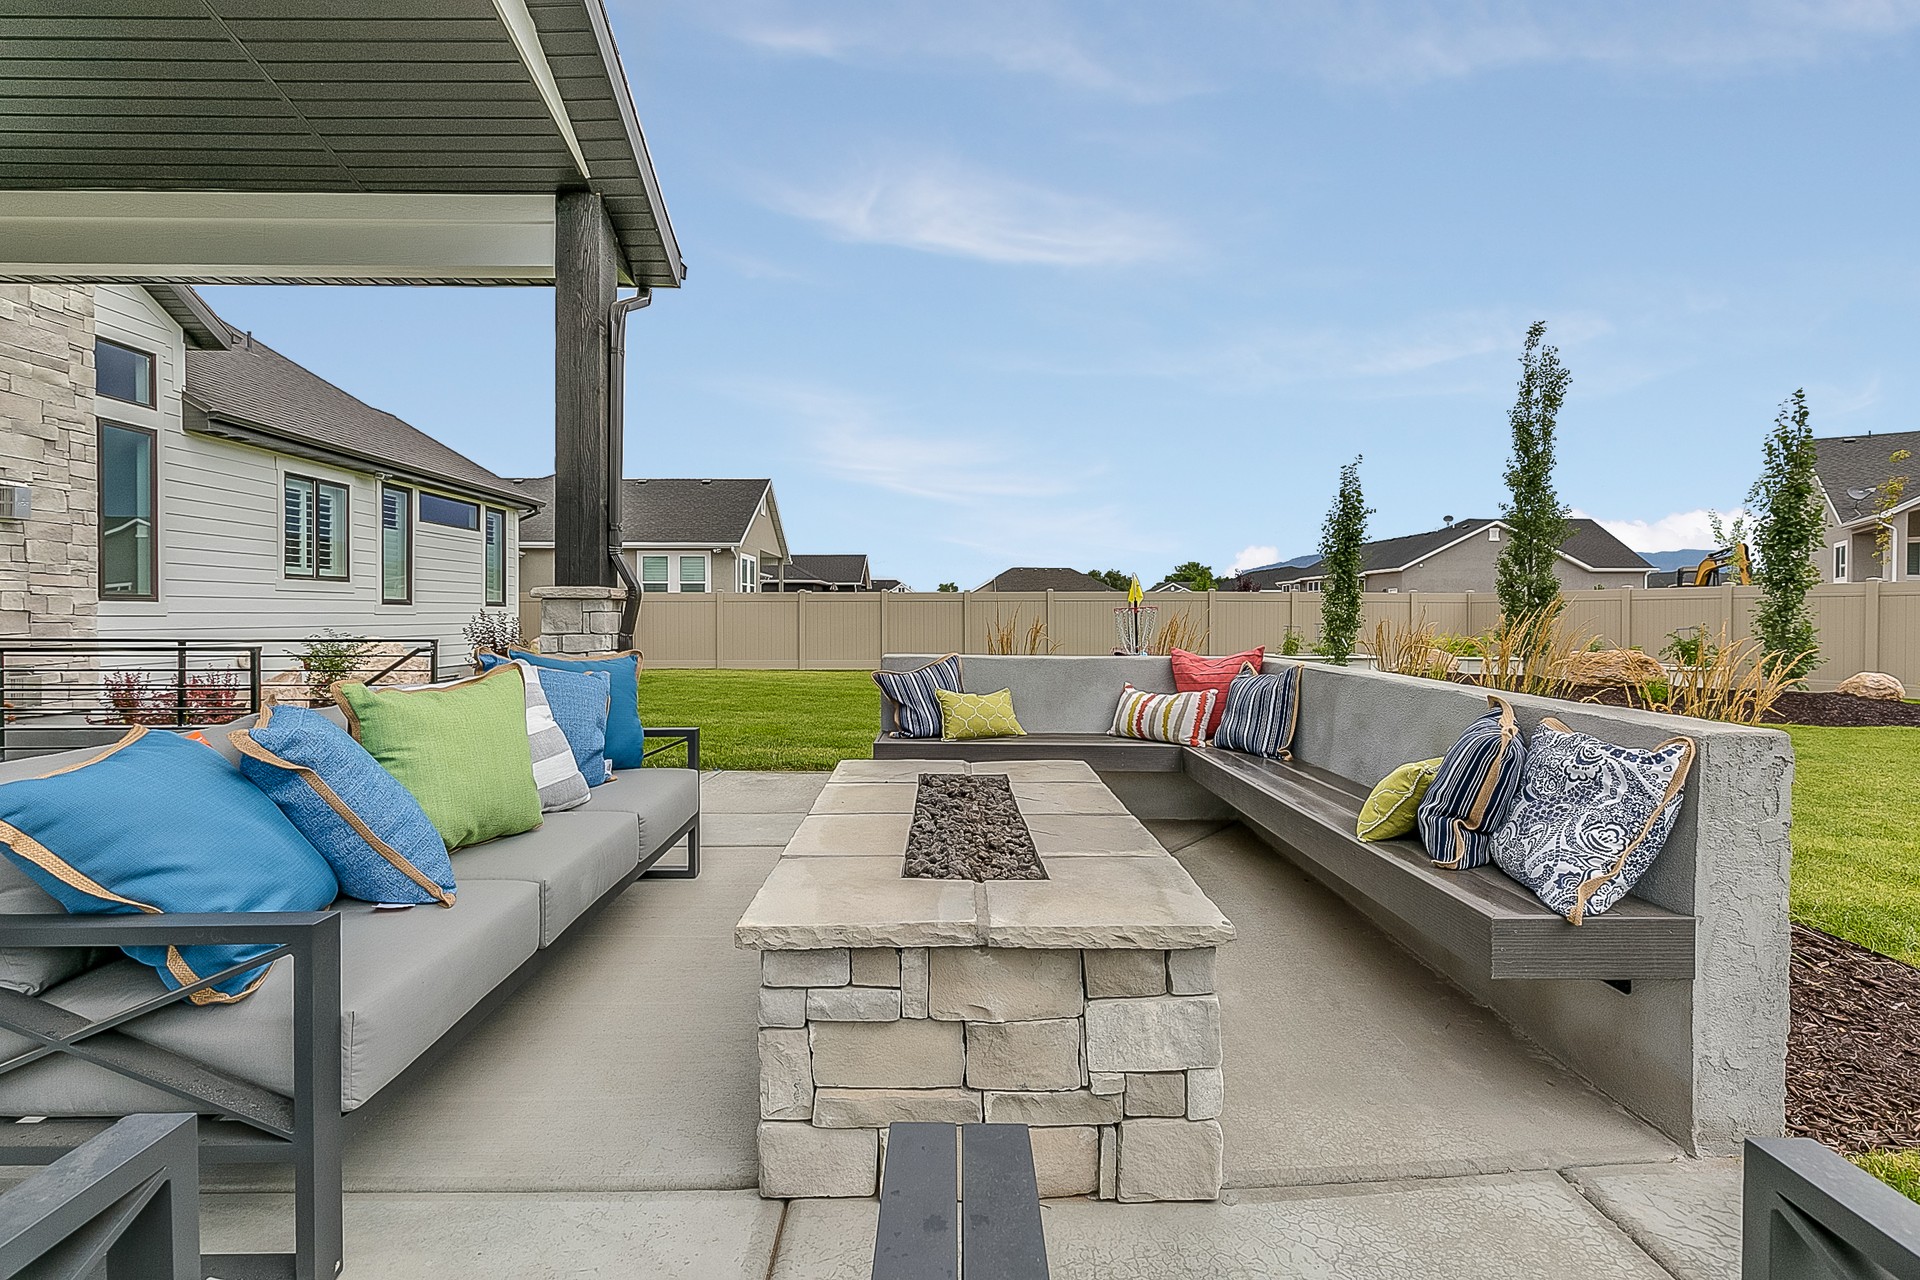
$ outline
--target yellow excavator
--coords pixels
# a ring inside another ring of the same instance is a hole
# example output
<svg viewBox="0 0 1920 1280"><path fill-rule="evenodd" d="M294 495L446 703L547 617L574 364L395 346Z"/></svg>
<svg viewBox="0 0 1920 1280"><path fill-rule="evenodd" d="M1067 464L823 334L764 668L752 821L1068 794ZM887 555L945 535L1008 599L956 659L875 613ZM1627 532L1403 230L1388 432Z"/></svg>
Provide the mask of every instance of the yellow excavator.
<svg viewBox="0 0 1920 1280"><path fill-rule="evenodd" d="M1718 585L1722 574L1730 574L1732 582L1737 585L1752 585L1753 579L1748 546L1743 542L1714 551L1702 560L1693 570L1681 569L1676 571L1677 585L1707 586ZM1692 581L1687 580L1690 571Z"/></svg>

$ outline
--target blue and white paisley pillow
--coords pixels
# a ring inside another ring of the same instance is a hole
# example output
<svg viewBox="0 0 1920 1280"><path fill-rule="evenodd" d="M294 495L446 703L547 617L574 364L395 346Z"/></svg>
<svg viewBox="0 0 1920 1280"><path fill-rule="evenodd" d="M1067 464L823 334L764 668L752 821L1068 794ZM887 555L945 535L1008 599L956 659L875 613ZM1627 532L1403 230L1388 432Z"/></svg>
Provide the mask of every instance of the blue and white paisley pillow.
<svg viewBox="0 0 1920 1280"><path fill-rule="evenodd" d="M1600 915L1624 897L1665 846L1679 812L1696 744L1686 736L1673 738L1648 751L1609 744L1548 717L1536 729L1526 759L1519 798L1492 838L1494 862L1508 875L1532 889L1540 900L1577 926L1585 915Z"/></svg>

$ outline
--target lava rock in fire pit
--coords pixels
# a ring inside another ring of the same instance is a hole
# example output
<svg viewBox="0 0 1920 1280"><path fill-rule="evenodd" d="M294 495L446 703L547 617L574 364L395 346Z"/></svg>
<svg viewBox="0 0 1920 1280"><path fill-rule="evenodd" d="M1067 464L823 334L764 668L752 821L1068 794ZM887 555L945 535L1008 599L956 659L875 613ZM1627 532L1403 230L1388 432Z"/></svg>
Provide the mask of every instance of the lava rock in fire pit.
<svg viewBox="0 0 1920 1280"><path fill-rule="evenodd" d="M919 780L916 805L906 845L904 875L908 877L975 880L1040 880L1048 878L1005 775L922 774Z"/></svg>

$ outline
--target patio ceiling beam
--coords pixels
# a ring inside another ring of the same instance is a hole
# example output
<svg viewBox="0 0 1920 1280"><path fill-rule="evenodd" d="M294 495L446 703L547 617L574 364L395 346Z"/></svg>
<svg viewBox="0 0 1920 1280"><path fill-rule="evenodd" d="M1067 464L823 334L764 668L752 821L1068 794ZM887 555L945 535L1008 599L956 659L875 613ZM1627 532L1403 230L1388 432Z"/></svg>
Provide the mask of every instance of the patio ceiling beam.
<svg viewBox="0 0 1920 1280"><path fill-rule="evenodd" d="M554 280L555 196L542 194L434 194L205 192L0 191L0 276L16 280L90 280L281 283L359 283L541 284Z"/></svg>

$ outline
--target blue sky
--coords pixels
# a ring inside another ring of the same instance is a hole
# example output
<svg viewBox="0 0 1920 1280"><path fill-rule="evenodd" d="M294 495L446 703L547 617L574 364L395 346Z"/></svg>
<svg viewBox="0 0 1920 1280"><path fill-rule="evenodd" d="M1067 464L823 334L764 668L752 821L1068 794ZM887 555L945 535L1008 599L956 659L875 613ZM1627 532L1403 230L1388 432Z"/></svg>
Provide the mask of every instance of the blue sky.
<svg viewBox="0 0 1920 1280"><path fill-rule="evenodd" d="M1819 435L1913 429L1919 388L1920 2L1880 0L1588 4L977 0L967 3L612 0L614 25L691 276L633 322L627 457L630 475L772 475L795 552L870 552L877 574L971 586L1012 563L1116 567L1150 576L1191 557L1224 568L1311 551L1341 463L1359 453L1378 537L1496 512L1518 350L1528 321L1544 318L1574 378L1561 426L1562 497L1650 550L1704 545L1703 509L1740 503L1777 402L1805 385ZM551 470L551 293L544 290L218 289L207 291L227 317L342 385L509 475Z"/></svg>

